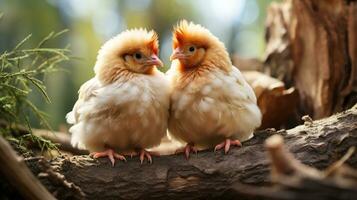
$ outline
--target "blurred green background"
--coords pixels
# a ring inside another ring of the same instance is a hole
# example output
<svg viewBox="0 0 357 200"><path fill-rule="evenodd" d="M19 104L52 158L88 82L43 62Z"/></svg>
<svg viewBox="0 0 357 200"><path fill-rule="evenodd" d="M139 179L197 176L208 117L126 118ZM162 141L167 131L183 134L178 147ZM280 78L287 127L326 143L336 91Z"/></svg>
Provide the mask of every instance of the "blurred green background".
<svg viewBox="0 0 357 200"><path fill-rule="evenodd" d="M181 19L187 19L203 25L209 29L225 43L230 53L235 53L243 57L261 57L264 50L264 25L267 7L274 0L0 0L0 11L4 16L0 23L0 53L12 48L28 34L32 33L32 38L28 45L36 44L52 31L60 31L64 29L70 30L52 45L58 47L63 47L70 43L73 56L80 57L63 66L67 72L61 72L48 76L45 81L50 96L52 100L52 104L45 104L39 93L35 93L29 98L40 108L49 114L48 120L55 131L65 126L65 116L72 108L77 98L77 92L81 84L93 76L93 68L98 50L105 41L128 28L143 27L156 30L159 34L160 44L160 56L166 65L166 69L170 64L168 59L171 52L171 35L172 27ZM32 122L34 126L38 126L36 122Z"/></svg>

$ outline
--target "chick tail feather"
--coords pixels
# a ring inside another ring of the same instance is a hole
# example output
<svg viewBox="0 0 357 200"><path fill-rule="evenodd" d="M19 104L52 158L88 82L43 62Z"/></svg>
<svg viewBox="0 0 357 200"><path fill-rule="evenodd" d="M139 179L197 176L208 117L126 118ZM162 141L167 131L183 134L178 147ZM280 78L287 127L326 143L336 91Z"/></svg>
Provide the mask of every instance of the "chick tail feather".
<svg viewBox="0 0 357 200"><path fill-rule="evenodd" d="M76 121L75 120L74 114L72 110L71 112L69 112L66 116L66 120L68 124L75 124Z"/></svg>

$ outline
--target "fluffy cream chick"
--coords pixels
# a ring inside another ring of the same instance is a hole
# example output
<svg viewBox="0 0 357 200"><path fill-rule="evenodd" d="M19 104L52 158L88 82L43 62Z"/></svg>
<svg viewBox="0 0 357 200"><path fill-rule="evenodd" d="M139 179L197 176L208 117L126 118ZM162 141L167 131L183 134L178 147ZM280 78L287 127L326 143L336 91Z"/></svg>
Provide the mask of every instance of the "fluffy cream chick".
<svg viewBox="0 0 357 200"><path fill-rule="evenodd" d="M130 152L140 150L140 159L142 163L145 156L151 161L151 156L145 149L159 145L162 137L166 135L169 104L169 84L163 73L162 73L155 67L163 65L158 56L158 39L157 34L153 31L147 31L143 29L134 29L125 31L106 42L99 51L94 69L96 76L82 85L79 91L79 97L72 111L67 114L67 122L74 125L69 130L72 134L72 145L94 152L94 157L108 156L114 165L114 158L125 160L123 156L114 152L114 150L121 152Z"/></svg>
<svg viewBox="0 0 357 200"><path fill-rule="evenodd" d="M214 147L216 144L215 151L224 147L226 154L231 145L241 145L240 142L250 138L255 128L259 127L261 123L261 113L256 103L256 97L252 89L245 80L239 70L233 66L223 43L208 30L200 25L185 21L181 21L174 30L173 35L173 47L174 51L171 57L173 61L170 70L166 73L171 80L172 87L171 104L169 122L169 132L172 137L187 144L184 150L188 158L190 151L194 150Z"/></svg>

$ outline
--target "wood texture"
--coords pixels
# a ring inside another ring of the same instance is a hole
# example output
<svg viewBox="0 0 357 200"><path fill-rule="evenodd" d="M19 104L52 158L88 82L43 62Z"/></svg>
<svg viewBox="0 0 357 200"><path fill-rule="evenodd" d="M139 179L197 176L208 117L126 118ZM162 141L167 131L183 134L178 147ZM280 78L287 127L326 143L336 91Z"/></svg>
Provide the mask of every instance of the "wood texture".
<svg viewBox="0 0 357 200"><path fill-rule="evenodd" d="M55 199L31 172L26 165L22 159L16 153L9 144L4 138L0 136L0 168L2 175L6 177L7 181L21 193L21 195L24 199L43 200L50 200Z"/></svg>
<svg viewBox="0 0 357 200"><path fill-rule="evenodd" d="M113 168L107 159L94 160L88 156L59 157L49 162L51 170L64 175L64 180L80 188L82 192L86 195L85 199L145 199L150 198L165 199L169 198L176 199L196 199L231 198L233 194L236 198L248 196L242 190L248 186L241 184L266 186L270 186L271 182L269 177L269 160L264 145L265 139L274 134L279 134L285 139L286 147L298 160L307 165L322 169L327 167L344 155L351 146L357 146L357 105L348 111L318 121L307 121L304 125L285 131L268 130L256 132L254 138L243 143L243 147L239 149L233 148L226 156L221 152L215 153L211 150L204 151L192 156L187 162L182 155L175 155L155 157L153 164L140 164L138 157L128 158L128 162L118 162ZM40 179L53 193L57 194L56 198L63 199L70 198L71 190L57 186L53 187L52 182L44 176ZM357 157L356 152L347 162L352 166L357 168ZM37 160L33 159L28 164L36 171Z"/></svg>
<svg viewBox="0 0 357 200"><path fill-rule="evenodd" d="M356 38L357 14L356 10L357 2L353 0L324 0L320 1L310 0L286 0L280 4L274 4L268 9L266 41L267 39L267 48L265 57L266 71L273 76L282 80L289 86L293 86L298 89L300 96L300 111L304 114L308 114L314 118L319 118L327 116L352 106L357 102L357 87Z"/></svg>

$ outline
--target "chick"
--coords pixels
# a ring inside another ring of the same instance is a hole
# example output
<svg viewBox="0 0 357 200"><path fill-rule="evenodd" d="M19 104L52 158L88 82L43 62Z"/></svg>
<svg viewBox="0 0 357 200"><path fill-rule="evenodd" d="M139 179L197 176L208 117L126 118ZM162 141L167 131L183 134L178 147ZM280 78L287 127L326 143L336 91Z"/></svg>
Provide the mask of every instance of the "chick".
<svg viewBox="0 0 357 200"><path fill-rule="evenodd" d="M170 136L187 144L183 149L188 159L190 151L196 151L200 149L210 148L215 146L215 151L223 148L226 154L229 150L231 145L241 146L240 142L250 138L255 128L259 127L261 123L261 113L256 103L256 97L252 89L245 80L239 70L233 66L224 44L207 29L199 25L183 20L174 28L173 35L173 53L170 59L173 61L171 67L167 73L172 85L170 114L169 121L169 130Z"/></svg>
<svg viewBox="0 0 357 200"><path fill-rule="evenodd" d="M93 154L95 158L108 156L114 166L115 159L125 160L124 156L115 152L139 152L141 164L146 157L150 163L152 160L150 153L144 149L159 145L161 138L166 135L169 104L169 83L164 74L159 71L155 66L163 66L162 62L158 57L158 35L153 31L149 31L142 29L135 29L125 31L105 43L99 51L94 69L96 76L82 85L79 91L79 97L72 111L66 115L67 122L74 125L69 130L72 134L71 143L75 146L89 150Z"/></svg>

